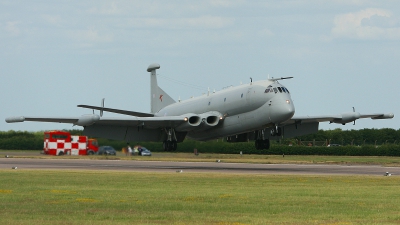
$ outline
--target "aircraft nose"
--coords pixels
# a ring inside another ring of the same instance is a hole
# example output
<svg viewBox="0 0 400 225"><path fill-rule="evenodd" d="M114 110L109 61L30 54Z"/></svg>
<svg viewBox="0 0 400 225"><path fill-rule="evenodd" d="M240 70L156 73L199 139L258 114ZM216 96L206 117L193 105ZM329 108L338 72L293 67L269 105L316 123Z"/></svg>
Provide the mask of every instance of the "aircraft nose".
<svg viewBox="0 0 400 225"><path fill-rule="evenodd" d="M271 105L270 110L271 108L270 114L270 118L272 123L278 124L286 121L292 118L295 112L295 108L293 103L291 99L287 98L288 99L275 99L270 103Z"/></svg>

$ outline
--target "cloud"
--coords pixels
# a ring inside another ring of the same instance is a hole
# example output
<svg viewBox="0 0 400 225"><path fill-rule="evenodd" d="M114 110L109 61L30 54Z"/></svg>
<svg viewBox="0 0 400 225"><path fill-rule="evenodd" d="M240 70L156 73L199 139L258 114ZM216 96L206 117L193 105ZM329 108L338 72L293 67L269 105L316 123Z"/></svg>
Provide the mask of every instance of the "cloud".
<svg viewBox="0 0 400 225"><path fill-rule="evenodd" d="M8 34L12 36L19 36L21 32L19 28L16 26L21 22L14 21L10 21L5 23L5 29Z"/></svg>
<svg viewBox="0 0 400 225"><path fill-rule="evenodd" d="M241 5L247 3L243 0L212 0L207 3L213 6L222 7L231 7Z"/></svg>
<svg viewBox="0 0 400 225"><path fill-rule="evenodd" d="M109 15L115 15L119 13L120 13L121 10L118 8L115 2L112 2L108 4L104 4L100 7L96 7L90 8L87 12L92 14Z"/></svg>
<svg viewBox="0 0 400 225"><path fill-rule="evenodd" d="M336 38L341 38L362 39L366 40L389 39L400 39L400 27L397 22L395 18L393 18L392 13L386 10L380 9L370 8L358 12L339 15L334 18L334 26L331 31L332 35Z"/></svg>
<svg viewBox="0 0 400 225"><path fill-rule="evenodd" d="M111 34L107 34L101 33L97 30L93 28L89 28L85 30L78 30L70 31L68 32L68 36L73 39L80 42L91 42L90 47L92 44L99 43L109 42L113 41L113 35Z"/></svg>
<svg viewBox="0 0 400 225"><path fill-rule="evenodd" d="M61 17L57 15L56 16L52 15L51 15L46 14L41 16L46 22L51 24L54 25L58 25L61 21Z"/></svg>
<svg viewBox="0 0 400 225"><path fill-rule="evenodd" d="M205 16L196 17L188 18L136 18L131 20L129 26L140 28L146 28L146 27L150 28L173 29L218 29L230 26L236 21L232 18L205 15Z"/></svg>

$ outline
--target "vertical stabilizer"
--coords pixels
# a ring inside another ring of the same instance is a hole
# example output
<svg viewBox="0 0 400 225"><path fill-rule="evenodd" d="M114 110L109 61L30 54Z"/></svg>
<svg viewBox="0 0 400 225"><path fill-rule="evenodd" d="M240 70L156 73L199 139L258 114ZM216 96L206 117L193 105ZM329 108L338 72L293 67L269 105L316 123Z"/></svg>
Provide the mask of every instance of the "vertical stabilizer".
<svg viewBox="0 0 400 225"><path fill-rule="evenodd" d="M150 65L149 66L147 70L147 71L151 73L150 83L151 87L150 86L151 92L151 113L154 113L153 114L157 112L164 107L171 104L176 102L168 95L168 94L159 87L157 83L156 70L160 68L160 64L154 63Z"/></svg>

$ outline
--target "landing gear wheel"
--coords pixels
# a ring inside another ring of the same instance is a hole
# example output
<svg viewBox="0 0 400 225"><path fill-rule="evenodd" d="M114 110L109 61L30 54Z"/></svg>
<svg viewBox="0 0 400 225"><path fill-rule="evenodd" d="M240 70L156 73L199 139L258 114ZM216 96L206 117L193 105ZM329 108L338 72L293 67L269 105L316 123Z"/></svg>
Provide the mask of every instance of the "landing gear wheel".
<svg viewBox="0 0 400 225"><path fill-rule="evenodd" d="M256 140L255 142L255 146L257 150L262 150L264 145L263 144L263 140Z"/></svg>
<svg viewBox="0 0 400 225"><path fill-rule="evenodd" d="M163 147L164 151L169 151L170 147L170 141L164 141L163 143Z"/></svg>
<svg viewBox="0 0 400 225"><path fill-rule="evenodd" d="M177 142L175 141L171 141L171 146L170 146L172 151L175 151L177 148Z"/></svg>
<svg viewBox="0 0 400 225"><path fill-rule="evenodd" d="M267 149L266 150L270 148L270 143L269 139L266 139L262 141L263 143L262 142L263 147L262 145L263 149Z"/></svg>

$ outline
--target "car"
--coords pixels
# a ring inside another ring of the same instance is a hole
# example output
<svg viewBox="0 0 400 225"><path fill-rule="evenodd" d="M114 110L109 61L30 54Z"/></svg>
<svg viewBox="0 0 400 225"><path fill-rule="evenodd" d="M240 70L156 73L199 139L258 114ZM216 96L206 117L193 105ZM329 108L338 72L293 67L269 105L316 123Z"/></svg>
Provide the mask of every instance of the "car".
<svg viewBox="0 0 400 225"><path fill-rule="evenodd" d="M338 147L342 145L336 144L328 144L327 147Z"/></svg>
<svg viewBox="0 0 400 225"><path fill-rule="evenodd" d="M98 155L116 155L116 150L111 146L100 146L98 151L97 152Z"/></svg>
<svg viewBox="0 0 400 225"><path fill-rule="evenodd" d="M151 151L144 147L140 147L139 150L139 155L144 156L151 156L152 155Z"/></svg>

